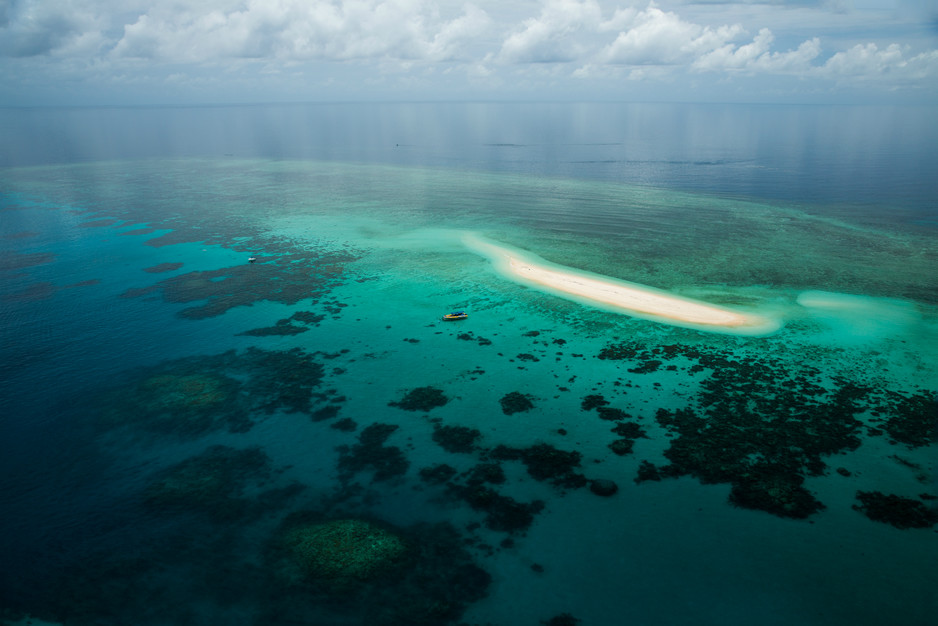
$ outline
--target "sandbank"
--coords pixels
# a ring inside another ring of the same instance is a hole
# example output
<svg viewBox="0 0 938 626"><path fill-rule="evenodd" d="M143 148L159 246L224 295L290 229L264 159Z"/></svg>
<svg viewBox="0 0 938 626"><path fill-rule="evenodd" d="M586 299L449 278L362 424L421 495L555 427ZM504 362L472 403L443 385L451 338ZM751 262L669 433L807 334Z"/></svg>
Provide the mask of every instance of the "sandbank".
<svg viewBox="0 0 938 626"><path fill-rule="evenodd" d="M659 289L573 269L551 263L534 255L494 242L474 233L463 234L463 243L472 250L488 258L500 274L519 283L557 295L612 311L679 326L725 333L752 335L762 335L777 331L781 324L776 320L763 316L727 308L692 299L674 295Z"/></svg>

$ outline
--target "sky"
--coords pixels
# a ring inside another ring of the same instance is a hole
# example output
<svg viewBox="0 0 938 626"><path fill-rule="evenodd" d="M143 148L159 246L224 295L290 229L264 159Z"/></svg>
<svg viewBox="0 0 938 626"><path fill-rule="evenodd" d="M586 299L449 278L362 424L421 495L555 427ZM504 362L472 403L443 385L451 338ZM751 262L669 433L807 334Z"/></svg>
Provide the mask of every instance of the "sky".
<svg viewBox="0 0 938 626"><path fill-rule="evenodd" d="M517 0L430 1L424 0L0 0L0 106L137 105L375 101L602 101L892 103L938 104L938 2L934 0Z"/></svg>

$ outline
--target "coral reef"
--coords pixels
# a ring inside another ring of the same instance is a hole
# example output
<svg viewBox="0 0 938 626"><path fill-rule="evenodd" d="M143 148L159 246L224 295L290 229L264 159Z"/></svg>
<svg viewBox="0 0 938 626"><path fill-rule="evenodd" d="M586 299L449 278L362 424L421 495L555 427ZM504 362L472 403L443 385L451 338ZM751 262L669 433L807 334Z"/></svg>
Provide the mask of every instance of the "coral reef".
<svg viewBox="0 0 938 626"><path fill-rule="evenodd" d="M176 270L182 267L184 263L178 262L172 263L166 262L168 263L161 263L150 267L144 268L143 272L144 271L148 273L162 273Z"/></svg>
<svg viewBox="0 0 938 626"><path fill-rule="evenodd" d="M474 466L465 474L468 484L481 484L485 483L496 484L503 484L506 479L504 471L499 464L492 463L481 463Z"/></svg>
<svg viewBox="0 0 938 626"><path fill-rule="evenodd" d="M444 406L449 400L440 389L428 386L413 389L407 392L400 401L394 402L390 402L388 406L393 406L409 411L421 411L428 412L434 408Z"/></svg>
<svg viewBox="0 0 938 626"><path fill-rule="evenodd" d="M590 489L592 493L601 496L610 496L615 494L618 490L618 486L614 481L607 479L595 479L590 481Z"/></svg>
<svg viewBox="0 0 938 626"><path fill-rule="evenodd" d="M154 367L130 372L123 384L102 393L97 400L99 424L105 427L137 427L152 432L192 437L223 428L233 432L245 432L264 417L278 411L307 412L310 408L313 389L320 384L324 374L322 366L310 355L298 349L286 351L271 351L249 348L241 353L230 351L219 355L191 357L165 362Z"/></svg>
<svg viewBox="0 0 938 626"><path fill-rule="evenodd" d="M283 533L282 541L285 548L300 567L305 575L317 579L327 579L331 584L346 585L352 581L371 578L400 562L408 550L404 539L392 531L368 521L357 519L340 519L317 523L303 523L291 524Z"/></svg>
<svg viewBox="0 0 938 626"><path fill-rule="evenodd" d="M21 253L14 250L7 250L0 258L0 271L4 271L19 270L51 263L55 260L56 255L49 253Z"/></svg>
<svg viewBox="0 0 938 626"><path fill-rule="evenodd" d="M432 437L435 442L448 452L459 453L471 453L475 448L475 443L481 436L481 432L477 429L462 426L448 425L441 426L437 425L434 430Z"/></svg>
<svg viewBox="0 0 938 626"><path fill-rule="evenodd" d="M672 438L664 454L671 464L659 468L643 460L635 482L692 474L705 483L727 483L732 486L730 500L734 505L762 510L783 517L805 518L825 507L805 486L806 478L825 474L829 456L858 448L864 427L870 436L887 434L892 442L914 448L934 443L938 424L938 403L933 393L919 390L908 395L863 384L840 377L824 378L819 370L807 365L795 367L776 359L743 357L729 351L677 344L648 346L632 340L608 345L601 350L596 358L631 362L623 365L631 373L645 373L662 368L700 373L701 392L684 408L660 408L655 418ZM613 430L624 437L609 446L615 454L629 454L639 430L638 424L622 421ZM603 418L615 415L601 394L584 397L582 410L596 409ZM848 477L851 472L837 470L837 474Z"/></svg>
<svg viewBox="0 0 938 626"><path fill-rule="evenodd" d="M457 339L467 341L476 341L479 345L484 346L492 345L492 341L486 338L479 336L474 335L471 331L467 333L461 333L457 335Z"/></svg>
<svg viewBox="0 0 938 626"><path fill-rule="evenodd" d="M662 477L657 467L652 463L646 460L642 460L639 467L635 481L637 483L648 481L661 481Z"/></svg>
<svg viewBox="0 0 938 626"><path fill-rule="evenodd" d="M895 393L890 393L885 400L888 405L887 411L891 414L884 425L884 429L894 441L904 444L911 448L926 446L938 441L938 398L932 393L921 392L907 396Z"/></svg>
<svg viewBox="0 0 938 626"><path fill-rule="evenodd" d="M377 423L364 428L359 435L359 443L353 446L338 446L339 456L338 466L340 479L347 483L356 473L366 470L370 470L374 472L372 480L376 482L384 481L404 474L409 467L409 463L399 446L385 446L384 443L393 432L398 429L397 425Z"/></svg>
<svg viewBox="0 0 938 626"><path fill-rule="evenodd" d="M927 528L938 524L938 507L927 505L921 501L892 494L885 494L873 491L871 492L859 491L855 494L859 504L852 507L861 512L871 520L890 524L898 529L921 528Z"/></svg>
<svg viewBox="0 0 938 626"><path fill-rule="evenodd" d="M449 465L441 464L421 469L420 474L422 480L432 484L445 484L448 494L465 502L474 510L485 513L484 524L490 529L502 532L517 533L526 530L534 522L534 516L544 508L544 503L540 501L522 503L500 493L488 485L505 483L505 474L501 467L494 463L479 463L456 479L457 470Z"/></svg>
<svg viewBox="0 0 938 626"><path fill-rule="evenodd" d="M254 302L265 300L291 305L305 299L321 299L340 283L344 264L356 258L346 252L322 251L318 253L308 251L284 250L269 262L239 265L214 270L196 271L168 278L148 287L131 289L121 295L128 298L160 293L166 302L184 304L199 302L204 303L182 309L178 315L190 319L202 319L222 314L234 307L250 305Z"/></svg>
<svg viewBox="0 0 938 626"><path fill-rule="evenodd" d="M269 459L258 447L239 450L216 444L199 455L186 460L166 470L145 490L144 500L151 509L167 512L203 512L215 519L235 519L247 512L250 502L242 497L242 491L248 482L261 480L269 476Z"/></svg>
<svg viewBox="0 0 938 626"><path fill-rule="evenodd" d="M278 320L274 326L252 329L238 333L238 335L249 336L286 336L293 335L308 331L311 327L318 327L321 321L325 319L325 316L306 311L299 311L290 317ZM294 323L298 321L301 325Z"/></svg>
<svg viewBox="0 0 938 626"><path fill-rule="evenodd" d="M819 370L806 366L793 371L770 359L741 358L727 351L708 350L677 344L649 347L631 341L604 347L597 357L601 359L639 361L630 371L656 370L666 361L675 361L696 372L710 371L700 381L702 391L688 408L657 410L656 422L673 436L664 455L671 463L659 470L650 465L640 467L638 481L691 474L705 483L731 483L730 501L735 505L763 510L779 516L804 518L824 507L804 486L805 477L823 474L827 466L823 459L835 453L855 449L861 443L858 435L864 424L856 417L867 409L860 402L876 400L871 390L840 379L823 386ZM610 446L620 454L630 448L628 436ZM635 435L637 425L615 427L617 433ZM601 402L593 398L584 408L603 408Z"/></svg>
<svg viewBox="0 0 938 626"><path fill-rule="evenodd" d="M532 396L516 391L507 394L500 399L500 404L504 414L509 415L520 412L525 412L531 410L534 406Z"/></svg>
<svg viewBox="0 0 938 626"><path fill-rule="evenodd" d="M586 411L605 406L610 403L601 395L597 394L592 394L584 397L581 403L582 410Z"/></svg>
<svg viewBox="0 0 938 626"><path fill-rule="evenodd" d="M527 529L533 522L534 516L544 508L544 503L539 500L528 503L519 502L510 497L499 493L492 488L479 483L470 483L465 485L453 484L449 487L453 493L470 505L474 510L486 512L485 525L492 530L511 533L519 532Z"/></svg>
<svg viewBox="0 0 938 626"><path fill-rule="evenodd" d="M489 452L489 457L498 460L520 460L527 468L528 473L538 481L548 481L558 487L567 488L579 488L587 485L587 479L581 474L575 472L574 468L579 467L582 456L578 451L563 451L544 443L533 445L527 448L516 448L500 445Z"/></svg>
<svg viewBox="0 0 938 626"><path fill-rule="evenodd" d="M616 454L620 456L630 454L633 450L635 440L639 438L647 438L646 432L637 422L626 421L618 423L611 431L622 437L609 444L609 448ZM597 411L603 411L607 407L599 407Z"/></svg>
<svg viewBox="0 0 938 626"><path fill-rule="evenodd" d="M468 605L485 597L491 584L491 576L477 565L463 546L464 540L450 524L419 524L406 528L398 528L380 521L347 516L329 517L310 511L299 511L286 518L272 540L268 553L267 568L274 576L264 594L263 610L256 623L278 623L367 624L377 626L444 626L457 622Z"/></svg>
<svg viewBox="0 0 938 626"><path fill-rule="evenodd" d="M445 483L451 479L458 473L456 469L447 464L438 464L433 466L422 468L419 472L421 479L432 484L436 484Z"/></svg>
<svg viewBox="0 0 938 626"><path fill-rule="evenodd" d="M619 456L624 456L632 453L634 449L634 439L620 438L608 444L609 449L615 454Z"/></svg>
<svg viewBox="0 0 938 626"><path fill-rule="evenodd" d="M354 432L357 428L357 423L353 419L349 418L345 418L335 422L331 424L331 428L345 432Z"/></svg>
<svg viewBox="0 0 938 626"><path fill-rule="evenodd" d="M803 485L803 477L772 470L756 471L751 475L734 480L728 501L739 507L766 511L781 517L805 518L825 508Z"/></svg>

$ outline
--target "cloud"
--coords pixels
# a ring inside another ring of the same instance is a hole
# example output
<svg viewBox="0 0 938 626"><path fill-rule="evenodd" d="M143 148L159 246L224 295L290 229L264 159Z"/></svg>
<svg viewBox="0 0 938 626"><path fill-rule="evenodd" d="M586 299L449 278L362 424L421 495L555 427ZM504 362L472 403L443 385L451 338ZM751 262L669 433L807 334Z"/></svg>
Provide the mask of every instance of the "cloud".
<svg viewBox="0 0 938 626"><path fill-rule="evenodd" d="M830 57L824 65L815 70L817 76L855 82L885 79L894 85L905 83L918 83L929 77L938 77L938 50L932 50L906 58L906 51L899 44L892 44L881 50L875 43L856 45L845 51L839 52Z"/></svg>
<svg viewBox="0 0 938 626"><path fill-rule="evenodd" d="M926 0L905 0L905 11L849 7L836 16L827 0L776 3L766 0L660 0L669 8L614 0L360 0L37 0L0 0L0 80L0 93L16 93L17 85L70 82L150 82L179 85L211 76L220 85L249 84L260 76L272 82L279 75L287 92L314 81L351 92L376 83L405 95L421 80L426 93L454 86L461 95L471 86L516 90L578 89L588 80L597 93L617 89L625 77L637 86L706 84L701 77L713 74L758 89L767 77L796 77L811 90L848 83L902 89L925 88L937 94L938 57L933 38L922 38Z"/></svg>
<svg viewBox="0 0 938 626"><path fill-rule="evenodd" d="M594 32L600 24L601 10L596 0L549 0L545 5L539 17L525 20L521 29L511 34L504 42L498 55L500 61L510 63L552 63L573 61L582 56L587 47L577 35Z"/></svg>
<svg viewBox="0 0 938 626"><path fill-rule="evenodd" d="M644 11L632 13L626 12L617 12L605 27L616 25L622 28L615 40L599 53L599 59L604 62L621 65L671 65L691 62L702 54L706 54L718 48L744 31L739 24L721 26L715 29L683 20L674 12L665 12L651 4Z"/></svg>
<svg viewBox="0 0 938 626"><path fill-rule="evenodd" d="M100 25L98 19L80 3L74 4L69 0L60 3L42 2L35 0L0 0L0 56L17 57L32 57L46 55L56 52L92 52L97 50L102 40L99 31Z"/></svg>
<svg viewBox="0 0 938 626"><path fill-rule="evenodd" d="M751 43L743 45L726 44L699 57L692 64L692 69L699 71L732 71L769 74L794 74L808 72L811 68L811 64L821 53L820 40L816 38L803 42L797 49L784 52L770 52L770 47L775 38L769 29L762 28Z"/></svg>
<svg viewBox="0 0 938 626"><path fill-rule="evenodd" d="M112 56L199 63L230 59L266 58L289 62L314 60L325 61L344 61L366 59L430 60L439 61L461 58L463 46L470 44L489 24L487 13L473 5L465 5L463 14L448 20L440 18L431 2L420 0L338 0L311 2L307 0L248 0L248 2L218 2L185 10L154 7L127 25L112 51Z"/></svg>
<svg viewBox="0 0 938 626"><path fill-rule="evenodd" d="M492 21L486 12L473 5L467 5L464 9L464 13L459 17L443 24L431 41L428 48L430 58L442 61L468 60L472 57L468 53L469 48L476 42L480 35L490 30L493 26Z"/></svg>

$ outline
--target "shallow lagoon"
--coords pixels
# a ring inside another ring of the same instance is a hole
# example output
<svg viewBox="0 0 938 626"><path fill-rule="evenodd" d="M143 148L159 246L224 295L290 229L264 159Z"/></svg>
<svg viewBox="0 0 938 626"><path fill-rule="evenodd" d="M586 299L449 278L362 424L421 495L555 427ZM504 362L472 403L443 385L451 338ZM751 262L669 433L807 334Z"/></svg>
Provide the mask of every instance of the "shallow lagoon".
<svg viewBox="0 0 938 626"><path fill-rule="evenodd" d="M727 140L704 142L691 151L675 135L635 156L636 142L593 142L599 134L633 140L652 131L606 120L600 133L566 110L544 108L520 126L444 107L428 119L436 140L401 141L403 107L371 133L346 128L326 142L315 109L293 108L265 129L256 113L241 113L268 142L253 142L245 133L178 139L174 150L119 141L96 154L2 170L4 263L2 292L4 493L16 514L4 520L3 604L11 613L70 623L269 623L538 623L567 614L588 623L929 623L935 609L934 452L934 391L938 385L935 264L938 249L925 207L934 197L920 174L911 173L913 202L822 202L830 189L786 190L785 161L736 142L759 109L737 124L723 117ZM757 338L708 333L611 313L507 281L459 240L462 231L478 232L557 264L773 316L784 323L780 331ZM314 522L364 518L401 536L412 550L339 590L331 577L296 572L281 539L298 519ZM136 112L153 124L197 125L204 112ZM834 183L847 177L848 164L815 156ZM307 143L283 139L299 115L309 122ZM605 498L589 491L591 479L613 479L619 491ZM719 115L706 108L684 113L704 129ZM470 311L464 322L442 323L438 317L452 308ZM899 500L858 499L858 492L898 496ZM72 137L88 133L55 118ZM454 135L469 146L457 160ZM451 554L449 568L432 554ZM654 116L632 108L632 120Z"/></svg>

